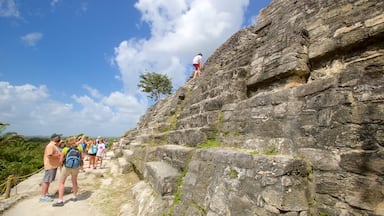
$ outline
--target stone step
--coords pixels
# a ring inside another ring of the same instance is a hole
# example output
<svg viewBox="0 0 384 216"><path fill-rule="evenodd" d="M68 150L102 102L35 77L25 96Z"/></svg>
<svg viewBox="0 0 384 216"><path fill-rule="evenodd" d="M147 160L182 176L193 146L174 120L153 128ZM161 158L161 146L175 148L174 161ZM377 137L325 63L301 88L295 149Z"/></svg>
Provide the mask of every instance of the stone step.
<svg viewBox="0 0 384 216"><path fill-rule="evenodd" d="M156 193L153 188L149 184L144 181L139 181L132 189L132 195L133 201L130 206L128 206L125 208L133 213L129 214L124 214L124 216L134 216L138 215L142 216L147 215L145 216L160 215L167 215L163 212L168 212L167 207L173 202L174 196L166 196L164 197L156 195Z"/></svg>
<svg viewBox="0 0 384 216"><path fill-rule="evenodd" d="M142 134L137 136L135 141L141 143L156 145L162 145L166 144L167 138L167 134L169 133L159 133L155 134L151 133L153 134Z"/></svg>
<svg viewBox="0 0 384 216"><path fill-rule="evenodd" d="M145 163L144 176L144 177L158 194L162 196L172 195L176 192L178 185L178 180L181 174L173 167L167 163L165 162L155 161L153 162L149 162Z"/></svg>
<svg viewBox="0 0 384 216"><path fill-rule="evenodd" d="M206 126L202 127L197 127L188 129L176 130L173 131L168 134L167 140L169 143L186 146L194 147L198 146L198 145L206 142L206 140L214 136L215 131L211 128L209 126Z"/></svg>
<svg viewBox="0 0 384 216"><path fill-rule="evenodd" d="M118 148L114 149L110 152L113 152L113 156L112 154L111 159L119 158L119 157L123 156L123 149L121 148Z"/></svg>
<svg viewBox="0 0 384 216"><path fill-rule="evenodd" d="M129 161L128 162L126 158L122 157L118 158L117 160L122 174L125 174L130 172L134 170L133 169L132 165Z"/></svg>
<svg viewBox="0 0 384 216"><path fill-rule="evenodd" d="M177 129L166 133L152 134L141 134L135 137L137 138L131 143L142 143L155 145L176 144L176 145L191 146L195 147L196 146L215 136L215 129L208 125L205 125L201 127L196 127L181 129Z"/></svg>
<svg viewBox="0 0 384 216"><path fill-rule="evenodd" d="M108 158L113 159L113 158L117 158L118 156L117 157L118 153L119 152L111 151L107 151L105 155L107 159Z"/></svg>
<svg viewBox="0 0 384 216"><path fill-rule="evenodd" d="M124 149L122 152L123 157L128 159L129 160L133 155L133 151L128 149Z"/></svg>

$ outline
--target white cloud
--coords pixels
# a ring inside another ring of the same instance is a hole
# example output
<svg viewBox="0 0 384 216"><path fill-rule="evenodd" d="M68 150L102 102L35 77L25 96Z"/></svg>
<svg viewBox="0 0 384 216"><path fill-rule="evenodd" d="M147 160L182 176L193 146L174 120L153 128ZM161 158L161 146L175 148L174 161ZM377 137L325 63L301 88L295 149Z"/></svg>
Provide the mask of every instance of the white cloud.
<svg viewBox="0 0 384 216"><path fill-rule="evenodd" d="M6 129L9 131L15 131L23 135L49 135L55 132L59 132L64 134L64 136L74 135L83 132L88 135L95 136L99 135L106 136L120 136L130 128L134 127L143 112L142 108L148 106L146 100L139 101L134 97L118 92L114 92L107 96L96 94L97 97L93 97L97 91L87 86L87 88L91 95L73 96L73 104L66 104L50 98L49 91L45 86L35 86L28 84L18 86L14 86L6 82L0 82L0 115L1 123L8 123L12 124ZM81 107L75 110L75 106Z"/></svg>
<svg viewBox="0 0 384 216"><path fill-rule="evenodd" d="M84 84L83 87L85 89L90 93L92 97L97 98L101 98L102 96L97 89L92 88L88 85Z"/></svg>
<svg viewBox="0 0 384 216"><path fill-rule="evenodd" d="M87 12L88 8L88 4L86 3L82 3L80 9L82 12Z"/></svg>
<svg viewBox="0 0 384 216"><path fill-rule="evenodd" d="M83 3L85 2L81 3L79 7L76 11L77 16L78 15L82 15L85 14L88 10L88 3Z"/></svg>
<svg viewBox="0 0 384 216"><path fill-rule="evenodd" d="M20 15L19 11L16 5L14 0L0 0L0 17L19 17Z"/></svg>
<svg viewBox="0 0 384 216"><path fill-rule="evenodd" d="M57 4L58 4L60 0L51 0L50 4L52 8L55 8Z"/></svg>
<svg viewBox="0 0 384 216"><path fill-rule="evenodd" d="M166 73L172 80L173 86L177 88L183 85L192 72L191 60L196 53L202 52L205 59L226 40L242 26L245 7L249 4L249 0L206 0L202 1L194 0L140 0L134 5L142 14L142 22L149 25L151 34L145 38L128 38L115 47L115 55L111 64L119 69L121 73L114 78L122 81L125 87L121 90L104 95L97 90L86 84L82 87L88 92L84 95L73 95L71 103L64 103L52 98L46 86L35 86L27 84L18 86L5 82L0 82L0 117L1 123L10 123L8 130L17 132L24 135L49 135L54 132L59 132L65 135L71 135L83 132L92 136L119 136L129 129L135 127L141 115L145 112L148 105L147 95L143 94L137 86L140 74L147 71ZM32 33L21 37L28 46L34 46L44 35L40 33ZM51 0L52 6L56 5L60 0Z"/></svg>
<svg viewBox="0 0 384 216"><path fill-rule="evenodd" d="M115 63L119 67L121 74L121 79L126 87L126 91L133 94L138 90L136 85L139 81L139 74L148 71L165 73L171 77L174 86L178 87L182 86L192 72L191 60L196 53L202 52L205 57L213 53L215 49L241 27L245 8L249 4L249 0L240 0L236 1L230 0L160 0L156 1L146 0L140 0L134 5L142 14L142 20L151 27L151 36L147 39L133 38L121 42L119 46L115 48Z"/></svg>
<svg viewBox="0 0 384 216"><path fill-rule="evenodd" d="M34 33L30 33L25 35L21 37L21 39L27 46L31 46L32 47L36 45L38 41L39 42L43 37L43 34L38 32L32 32Z"/></svg>

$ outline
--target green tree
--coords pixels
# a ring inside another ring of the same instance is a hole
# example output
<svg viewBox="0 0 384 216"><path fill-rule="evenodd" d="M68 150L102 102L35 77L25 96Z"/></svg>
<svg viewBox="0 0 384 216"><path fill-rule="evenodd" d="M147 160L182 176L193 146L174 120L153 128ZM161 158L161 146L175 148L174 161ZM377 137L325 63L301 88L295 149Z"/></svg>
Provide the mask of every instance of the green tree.
<svg viewBox="0 0 384 216"><path fill-rule="evenodd" d="M154 100L157 101L163 97L161 96L170 95L172 92L172 83L170 79L167 75L154 72L144 72L146 73L140 75L141 80L139 84L138 85L141 89L141 91L146 93L150 93L149 97Z"/></svg>
<svg viewBox="0 0 384 216"><path fill-rule="evenodd" d="M11 175L20 177L25 175L30 174L39 169L43 166L43 155L46 143L50 142L48 138L26 138L20 135L15 132L9 132L3 133L6 128L10 124L4 123L0 123L0 184L4 182L7 178L7 177Z"/></svg>
<svg viewBox="0 0 384 216"><path fill-rule="evenodd" d="M24 140L23 136L16 134L18 133L12 132L8 132L3 134L3 132L9 124L7 123L0 123L0 146L3 146L13 144L19 144L19 143L24 141Z"/></svg>

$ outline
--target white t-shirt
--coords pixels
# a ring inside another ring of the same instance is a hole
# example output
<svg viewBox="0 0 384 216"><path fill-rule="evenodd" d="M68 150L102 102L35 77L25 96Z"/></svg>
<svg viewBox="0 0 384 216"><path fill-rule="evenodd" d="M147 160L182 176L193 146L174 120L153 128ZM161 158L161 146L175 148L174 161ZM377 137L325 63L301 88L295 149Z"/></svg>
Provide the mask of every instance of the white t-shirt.
<svg viewBox="0 0 384 216"><path fill-rule="evenodd" d="M105 145L104 143L100 143L98 144L97 145L97 152L96 156L99 157L103 157L104 155Z"/></svg>
<svg viewBox="0 0 384 216"><path fill-rule="evenodd" d="M193 64L199 64L200 60L201 62L202 56L198 55L197 55L193 58Z"/></svg>

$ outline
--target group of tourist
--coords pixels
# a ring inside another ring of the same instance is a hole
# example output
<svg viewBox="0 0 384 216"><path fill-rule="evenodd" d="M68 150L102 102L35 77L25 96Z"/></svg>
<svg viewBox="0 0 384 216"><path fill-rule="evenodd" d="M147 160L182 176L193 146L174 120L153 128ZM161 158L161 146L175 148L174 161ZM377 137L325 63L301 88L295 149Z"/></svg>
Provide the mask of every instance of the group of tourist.
<svg viewBox="0 0 384 216"><path fill-rule="evenodd" d="M107 149L107 145L100 136L95 139L89 138L85 139L85 135L70 137L65 140L61 140L61 134L54 133L51 137L51 141L46 146L44 154L44 171L45 169L42 186L41 196L39 200L41 202L50 202L54 200L49 196L48 191L50 184L56 177L58 167L60 171L59 188L59 197L57 202L52 205L55 206L64 206L63 198L64 192L64 185L67 177L71 175L73 196L70 200L77 201L77 194L78 190L77 177L80 171L84 171L84 161L85 157L89 161L88 168L96 169L99 162L102 169L103 162L103 158ZM203 68L202 57L202 53L198 53L193 59L192 63L194 68L193 74L193 78L198 78L201 74L200 70ZM67 158L71 155L71 159ZM69 159L71 163L68 165ZM115 142L114 146L118 144Z"/></svg>
<svg viewBox="0 0 384 216"><path fill-rule="evenodd" d="M103 160L107 148L107 144L100 136L95 139L91 138L86 138L85 135L69 137L65 141L61 139L61 134L53 133L50 138L52 138L45 148L44 155L44 171L45 169L42 185L41 196L39 200L41 202L49 202L53 201L48 192L49 187L51 182L55 180L57 171L58 168L60 170L59 187L58 189L59 195L58 201L51 206L55 207L60 206L64 206L63 198L64 194L64 185L67 177L71 175L73 197L70 199L73 201L77 201L78 186L77 177L80 171L85 172L84 167L84 160L88 160L89 162L88 168L96 169L99 162L101 168L103 168Z"/></svg>

